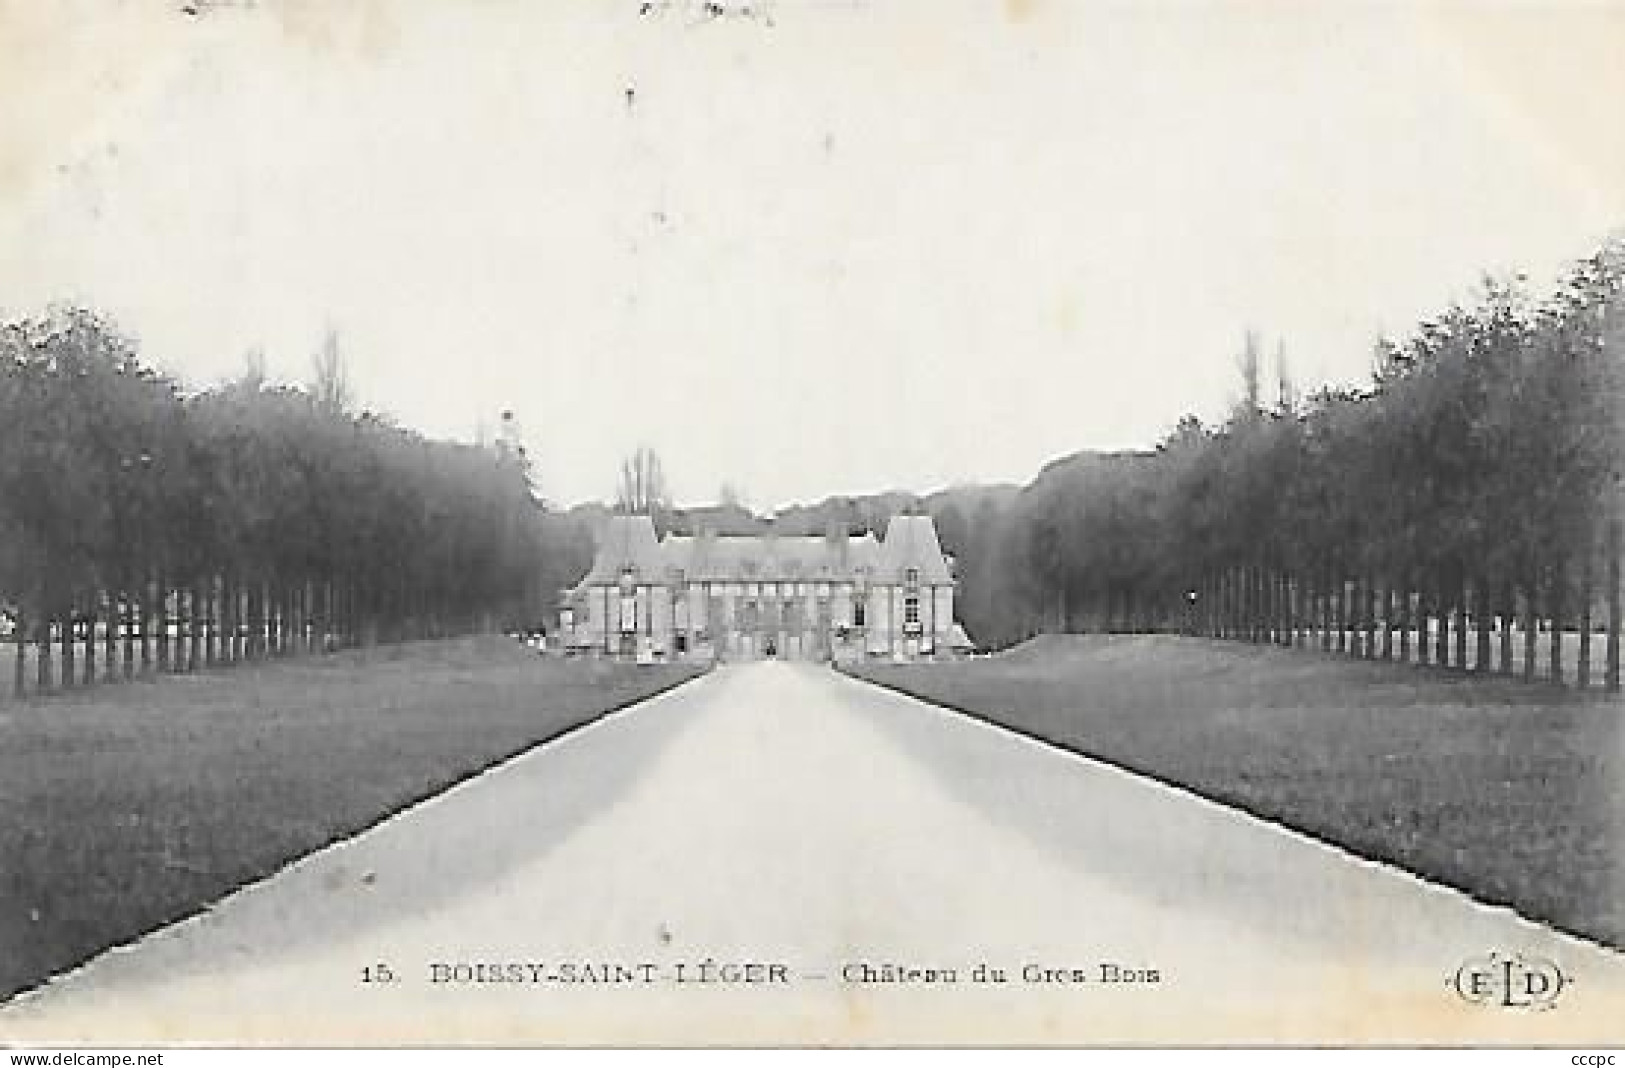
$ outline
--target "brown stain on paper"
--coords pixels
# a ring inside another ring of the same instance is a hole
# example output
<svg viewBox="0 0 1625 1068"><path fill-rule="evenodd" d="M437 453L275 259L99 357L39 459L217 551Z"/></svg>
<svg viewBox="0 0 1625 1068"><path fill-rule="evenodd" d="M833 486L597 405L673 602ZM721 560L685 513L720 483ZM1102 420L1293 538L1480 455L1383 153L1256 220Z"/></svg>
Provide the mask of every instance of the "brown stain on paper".
<svg viewBox="0 0 1625 1068"><path fill-rule="evenodd" d="M1021 23L1030 21L1037 12L1039 0L1003 0L1004 14L1007 21L1014 23Z"/></svg>
<svg viewBox="0 0 1625 1068"><path fill-rule="evenodd" d="M0 115L0 211L17 206L60 167L68 167L92 144L105 144L115 139L119 121L131 105L178 68L183 16L165 11L157 18L150 7L73 2L43 4L17 0L0 0Z"/></svg>

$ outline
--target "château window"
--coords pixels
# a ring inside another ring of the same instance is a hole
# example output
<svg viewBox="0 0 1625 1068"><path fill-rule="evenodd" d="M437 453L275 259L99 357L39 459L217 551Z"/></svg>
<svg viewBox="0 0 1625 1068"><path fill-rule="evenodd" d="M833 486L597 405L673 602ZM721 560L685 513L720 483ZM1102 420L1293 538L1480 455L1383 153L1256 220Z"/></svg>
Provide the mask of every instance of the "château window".
<svg viewBox="0 0 1625 1068"><path fill-rule="evenodd" d="M855 597L852 604L852 623L854 627L862 627L866 626L866 605L864 601L861 597Z"/></svg>
<svg viewBox="0 0 1625 1068"><path fill-rule="evenodd" d="M905 583L910 587L919 585L919 570L916 568L908 568L905 573Z"/></svg>
<svg viewBox="0 0 1625 1068"><path fill-rule="evenodd" d="M906 626L918 626L920 621L920 602L918 596L910 596L904 599L904 621Z"/></svg>

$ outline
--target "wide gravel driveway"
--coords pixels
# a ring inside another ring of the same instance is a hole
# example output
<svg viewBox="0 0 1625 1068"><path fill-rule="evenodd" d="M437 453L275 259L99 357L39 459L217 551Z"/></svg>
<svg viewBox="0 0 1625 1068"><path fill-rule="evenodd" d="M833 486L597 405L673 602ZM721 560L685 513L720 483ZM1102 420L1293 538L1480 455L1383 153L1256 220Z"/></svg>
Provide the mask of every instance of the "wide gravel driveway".
<svg viewBox="0 0 1625 1068"><path fill-rule="evenodd" d="M725 668L494 769L226 899L207 912L104 955L0 1009L0 1040L29 1042L468 1043L1454 1042L1499 1041L1588 1045L1625 1039L1625 958L1205 801L814 666L771 662ZM1546 1012L1468 1003L1451 986L1464 961L1495 951L1548 958L1565 972L1567 986Z"/></svg>

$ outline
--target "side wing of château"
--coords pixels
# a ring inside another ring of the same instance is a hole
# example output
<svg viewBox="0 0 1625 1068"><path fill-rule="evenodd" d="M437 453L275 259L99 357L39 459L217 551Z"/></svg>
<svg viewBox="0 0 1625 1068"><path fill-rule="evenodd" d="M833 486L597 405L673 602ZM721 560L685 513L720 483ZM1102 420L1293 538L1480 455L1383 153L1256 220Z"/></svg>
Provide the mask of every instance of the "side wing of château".
<svg viewBox="0 0 1625 1068"><path fill-rule="evenodd" d="M574 652L651 660L749 659L769 656L846 661L872 657L912 660L944 657L965 651L970 643L954 619L955 579L930 516L894 516L881 539L867 532L857 537L838 527L821 536L736 536L708 533L659 539L648 515L610 516L586 577L564 595L559 620L562 646Z"/></svg>

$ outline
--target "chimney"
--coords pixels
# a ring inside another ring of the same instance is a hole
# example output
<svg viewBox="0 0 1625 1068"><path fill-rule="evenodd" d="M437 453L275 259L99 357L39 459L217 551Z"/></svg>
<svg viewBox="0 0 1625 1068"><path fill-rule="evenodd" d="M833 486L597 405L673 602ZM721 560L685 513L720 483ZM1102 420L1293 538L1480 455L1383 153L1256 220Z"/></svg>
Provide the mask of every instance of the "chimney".
<svg viewBox="0 0 1625 1068"><path fill-rule="evenodd" d="M838 571L844 568L847 560L850 532L845 523L837 519L829 519L826 524L824 538L825 544L826 560L831 568Z"/></svg>

